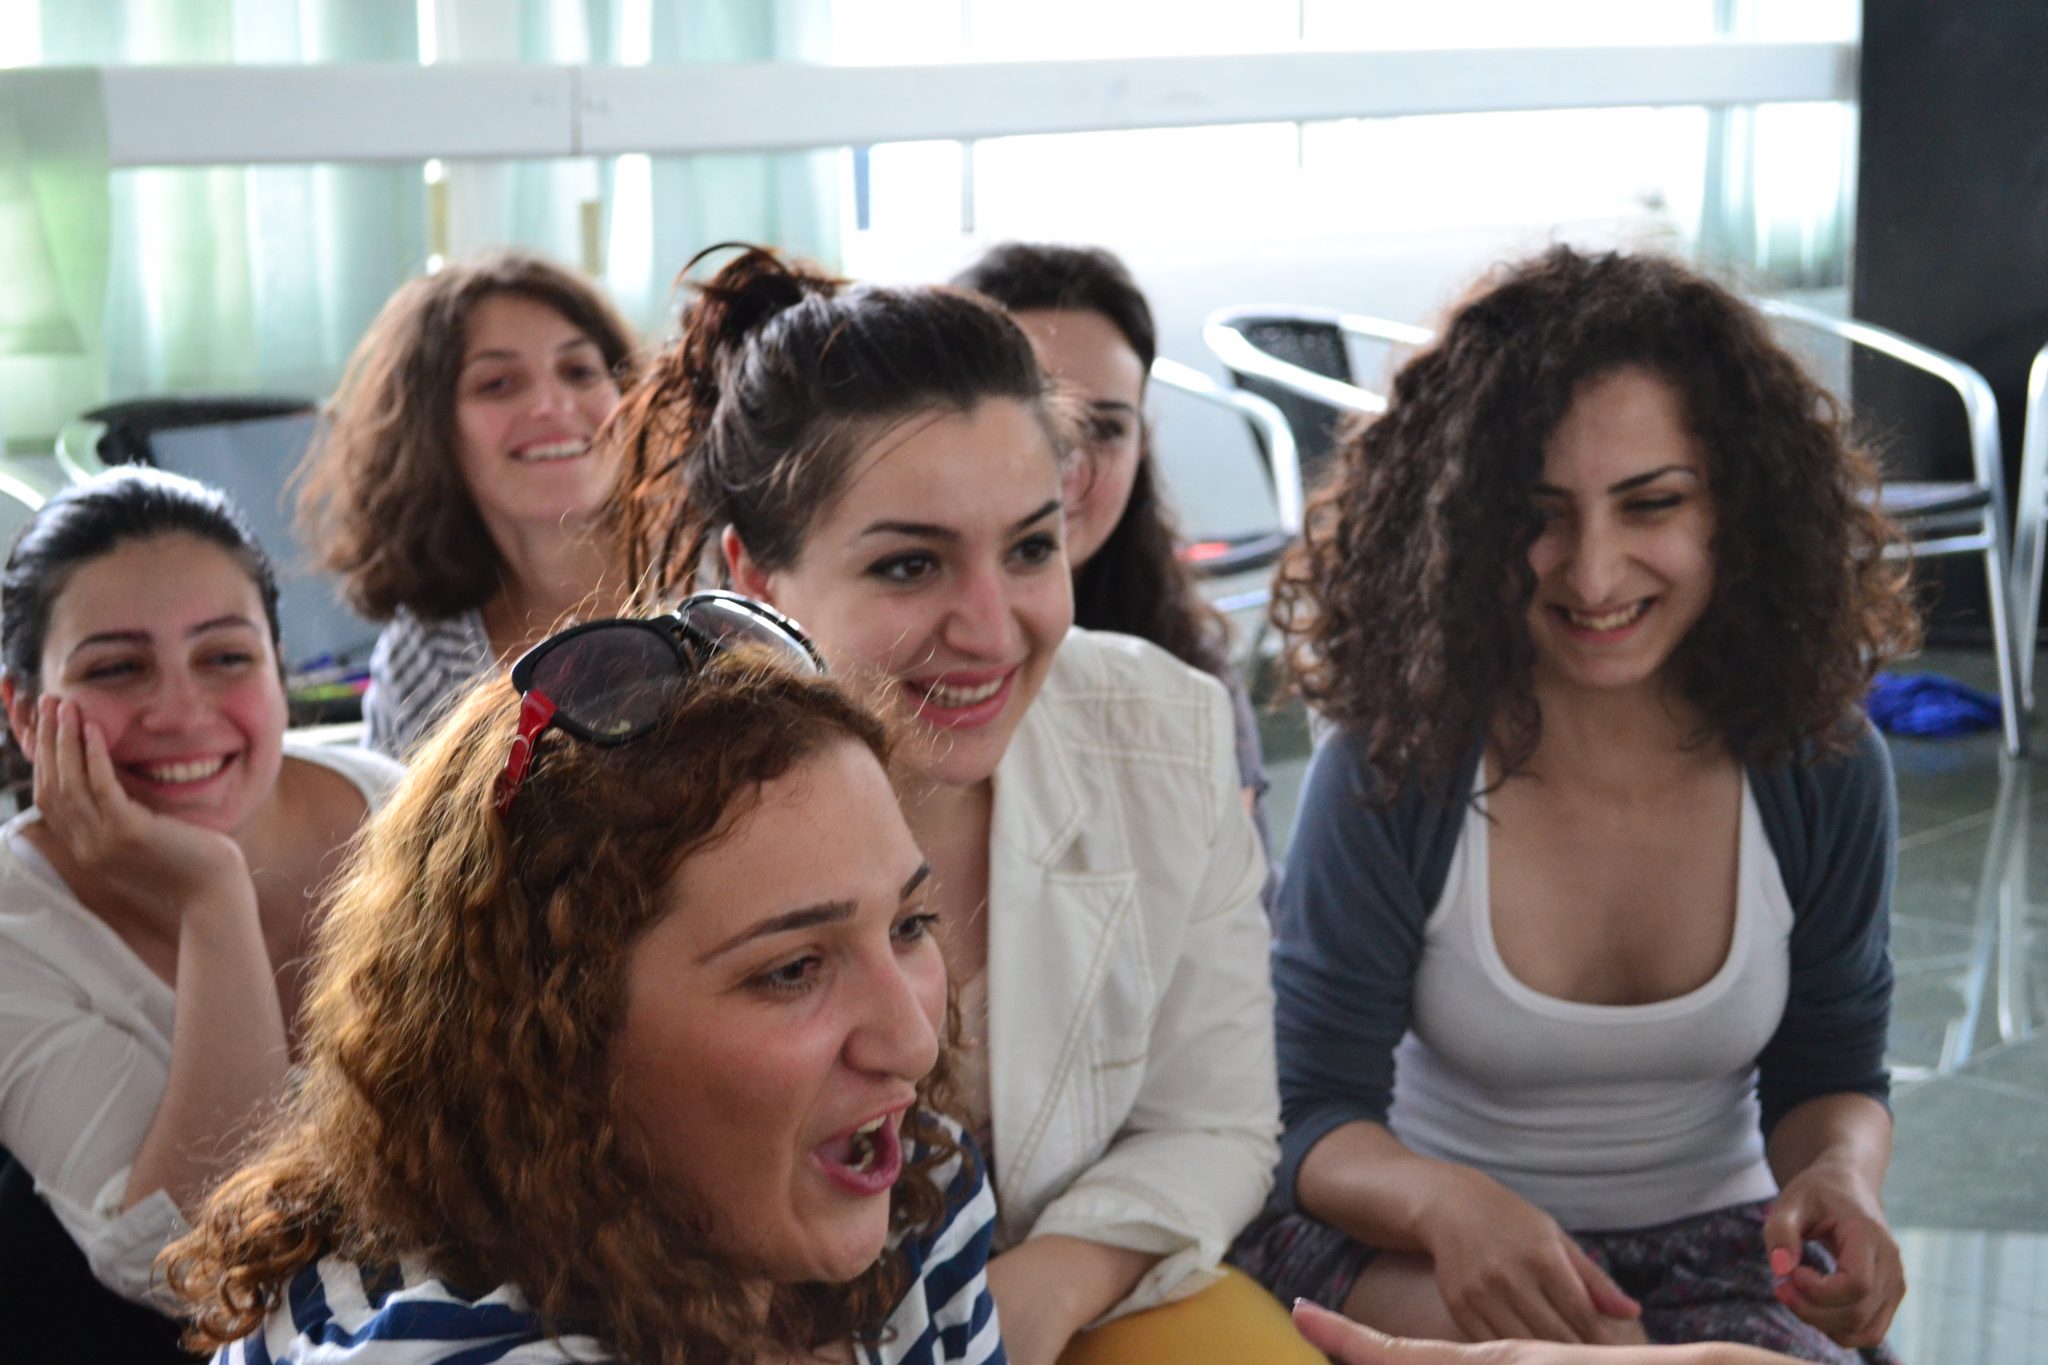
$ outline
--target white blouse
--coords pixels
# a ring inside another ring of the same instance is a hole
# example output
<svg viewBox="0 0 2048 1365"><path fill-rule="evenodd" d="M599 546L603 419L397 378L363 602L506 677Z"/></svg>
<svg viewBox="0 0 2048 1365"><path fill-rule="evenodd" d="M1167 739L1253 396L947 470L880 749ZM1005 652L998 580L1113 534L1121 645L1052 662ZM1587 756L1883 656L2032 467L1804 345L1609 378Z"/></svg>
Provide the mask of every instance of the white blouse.
<svg viewBox="0 0 2048 1365"><path fill-rule="evenodd" d="M168 1084L174 993L103 920L88 911L25 834L41 815L32 807L0 828L0 1142L22 1164L103 1283L129 1299L154 1304L149 1274L157 1252L187 1229L178 1208L162 1189L122 1210L130 1170ZM287 740L285 755L337 772L358 788L373 811L385 801L402 770L387 758L362 749L303 746Z"/></svg>

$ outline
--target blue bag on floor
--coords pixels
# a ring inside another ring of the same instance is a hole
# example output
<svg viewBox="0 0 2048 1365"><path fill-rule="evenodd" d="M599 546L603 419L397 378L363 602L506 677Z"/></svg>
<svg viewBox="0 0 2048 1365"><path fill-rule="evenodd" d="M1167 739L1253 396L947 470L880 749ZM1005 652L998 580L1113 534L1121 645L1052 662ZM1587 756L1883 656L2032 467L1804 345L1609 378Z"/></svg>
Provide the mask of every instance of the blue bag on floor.
<svg viewBox="0 0 2048 1365"><path fill-rule="evenodd" d="M1880 674L1874 679L1866 702L1871 720L1884 734L1918 737L1949 737L1997 727L2001 718L2000 698L1939 674L1915 674Z"/></svg>

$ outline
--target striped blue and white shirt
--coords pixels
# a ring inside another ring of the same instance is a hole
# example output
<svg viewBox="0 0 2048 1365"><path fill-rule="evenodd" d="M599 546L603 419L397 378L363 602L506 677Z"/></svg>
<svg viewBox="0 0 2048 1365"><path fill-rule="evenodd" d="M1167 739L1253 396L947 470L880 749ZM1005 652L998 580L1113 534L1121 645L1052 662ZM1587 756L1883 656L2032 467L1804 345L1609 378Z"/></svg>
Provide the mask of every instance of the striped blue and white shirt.
<svg viewBox="0 0 2048 1365"><path fill-rule="evenodd" d="M474 1300L452 1291L423 1266L406 1262L379 1277L350 1261L330 1256L301 1271L260 1331L220 1349L213 1365L560 1365L610 1360L595 1340L586 1336L546 1337L517 1289L507 1285ZM969 1171L958 1161L934 1174L948 1187L948 1218L935 1232L904 1245L913 1281L872 1344L855 1348L861 1365L1008 1365L985 1272L995 1217L994 1198L978 1160Z"/></svg>
<svg viewBox="0 0 2048 1365"><path fill-rule="evenodd" d="M480 610L471 610L443 620L423 621L401 606L379 633L370 659L370 686L363 699L366 746L401 760L423 734L451 708L455 700L476 679L498 667Z"/></svg>

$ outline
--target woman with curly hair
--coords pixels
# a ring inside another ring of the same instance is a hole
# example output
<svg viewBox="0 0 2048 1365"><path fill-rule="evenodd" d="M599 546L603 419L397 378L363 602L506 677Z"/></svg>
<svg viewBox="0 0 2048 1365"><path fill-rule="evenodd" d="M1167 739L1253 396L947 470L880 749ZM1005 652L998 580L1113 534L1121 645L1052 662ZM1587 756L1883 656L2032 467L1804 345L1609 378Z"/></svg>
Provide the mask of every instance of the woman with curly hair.
<svg viewBox="0 0 2048 1365"><path fill-rule="evenodd" d="M658 358L611 428L623 442L619 530L637 582L679 591L708 569L804 620L836 673L871 684L909 734L898 775L909 826L932 860L940 942L962 1003L962 1109L988 1157L999 1213L989 1274L1011 1358L1021 1364L1312 1359L1271 1297L1218 1262L1268 1192L1278 1127L1261 851L1242 800L1228 699L1214 678L1133 637L1073 629L1061 472L1069 438L1028 339L1000 307L966 290L854 286L750 248L697 285L677 347Z"/></svg>
<svg viewBox="0 0 2048 1365"><path fill-rule="evenodd" d="M1888 755L1860 710L1872 670L1917 643L1903 572L1883 557L1898 536L1866 500L1875 474L1830 401L1745 303L1669 260L1557 248L1499 273L1396 378L1386 413L1351 433L1279 580L1274 610L1296 686L1335 728L1312 759L1279 903L1274 964L1285 1123L1275 1208L1240 1244L1240 1258L1272 1286L1394 1333L1467 1340L1742 1341L1825 1362L1876 1351L1903 1291L1900 1258L1878 1198L1891 1144L1884 1053L1892 978L1886 936L1896 819Z"/></svg>
<svg viewBox="0 0 2048 1365"><path fill-rule="evenodd" d="M754 1361L999 1362L1004 1358L982 1272L992 1205L976 1161L949 1120L940 1042L947 1000L926 865L891 797L883 725L825 679L789 623L728 594L705 594L660 619L593 623L552 636L514 667L511 686L478 687L421 748L385 815L369 828L322 935L305 1017L304 1074L255 1159L223 1184L164 1262L168 1282L192 1303L195 1345L228 1344L223 1362L631 1361L641 1365Z"/></svg>
<svg viewBox="0 0 2048 1365"><path fill-rule="evenodd" d="M610 487L612 469L591 440L636 374L635 338L592 282L537 255L504 250L412 280L395 292L358 345L300 475L299 519L323 566L340 577L347 600L366 619L384 624L373 653L364 708L369 746L400 758L471 680L512 660L597 591L605 562L588 524Z"/></svg>
<svg viewBox="0 0 2048 1365"><path fill-rule="evenodd" d="M994 247L954 278L953 284L981 293L1005 307L1028 336L1046 372L1081 407L1081 458L1068 497L1067 552L1074 578L1074 619L1081 628L1130 634L1159 645L1184 663L1217 677L1231 693L1240 777L1264 848L1271 849L1264 804L1269 785L1250 697L1229 666L1224 619L1203 597L1178 553L1178 535L1152 451L1144 401L1158 336L1150 306L1121 260L1105 249L1013 242Z"/></svg>

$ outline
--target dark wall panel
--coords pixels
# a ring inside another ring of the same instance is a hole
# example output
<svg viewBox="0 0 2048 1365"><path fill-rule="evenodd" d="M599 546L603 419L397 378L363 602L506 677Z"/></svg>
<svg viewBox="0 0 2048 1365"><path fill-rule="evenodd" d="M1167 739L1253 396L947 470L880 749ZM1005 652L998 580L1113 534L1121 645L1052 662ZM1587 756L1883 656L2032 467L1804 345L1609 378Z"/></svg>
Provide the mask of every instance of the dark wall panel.
<svg viewBox="0 0 2048 1365"><path fill-rule="evenodd" d="M1956 356L1984 372L1999 400L2009 481L2017 472L2028 363L2048 336L2048 0L1865 0L1860 83L1860 159L1852 292L1852 313ZM1944 389L1878 361L1859 363L1854 378L1856 401L1885 437L1888 468L1902 477L1952 477L1967 473L1968 448L1959 407ZM1973 562L1948 560L1935 624L1938 637L1967 638L1983 631L1982 576Z"/></svg>

